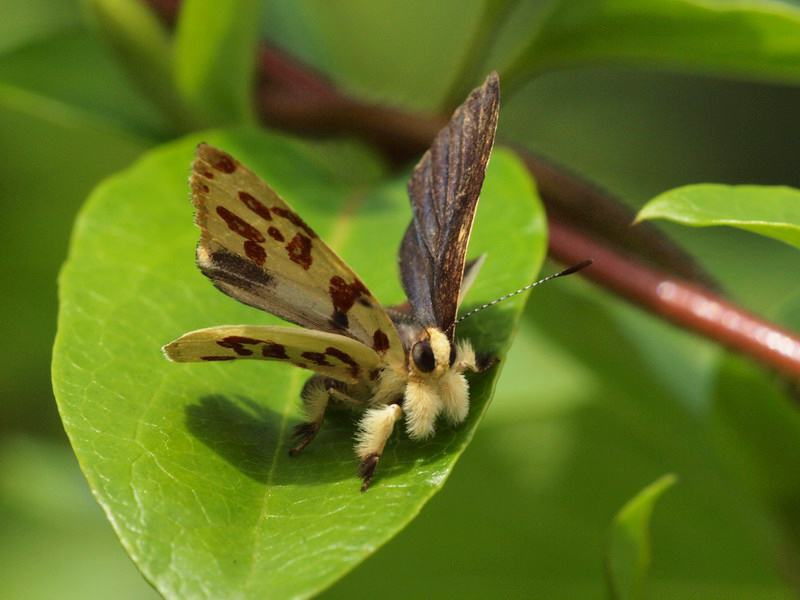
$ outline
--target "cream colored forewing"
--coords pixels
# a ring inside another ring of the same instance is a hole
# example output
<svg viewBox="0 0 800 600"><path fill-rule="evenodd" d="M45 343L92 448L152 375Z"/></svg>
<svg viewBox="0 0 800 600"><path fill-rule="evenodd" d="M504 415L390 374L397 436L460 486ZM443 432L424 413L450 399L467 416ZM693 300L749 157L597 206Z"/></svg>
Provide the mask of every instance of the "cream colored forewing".
<svg viewBox="0 0 800 600"><path fill-rule="evenodd" d="M293 327L275 326L241 326L219 326L189 332L162 348L167 358L176 362L205 362L244 359L276 360L290 363L347 383L375 381L383 361L375 351L361 343L341 335Z"/></svg>
<svg viewBox="0 0 800 600"><path fill-rule="evenodd" d="M261 178L225 152L202 143L197 150L190 181L197 223L201 230L201 239L197 251L198 266L220 290L240 301L276 315L286 320L312 329L344 335L365 344L380 354L389 354L396 360L403 360L403 351L394 326L375 298L355 274Z"/></svg>

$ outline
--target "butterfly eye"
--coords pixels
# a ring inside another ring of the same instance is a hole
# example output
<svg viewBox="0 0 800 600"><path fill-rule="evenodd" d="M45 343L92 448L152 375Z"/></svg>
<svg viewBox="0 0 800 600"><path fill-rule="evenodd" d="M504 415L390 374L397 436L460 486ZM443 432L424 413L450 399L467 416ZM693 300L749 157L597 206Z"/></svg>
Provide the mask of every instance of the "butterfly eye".
<svg viewBox="0 0 800 600"><path fill-rule="evenodd" d="M451 343L450 350L449 362L449 366L452 367L455 361L456 357L456 349L455 345Z"/></svg>
<svg viewBox="0 0 800 600"><path fill-rule="evenodd" d="M431 347L429 341L425 340L413 344L411 353L414 364L419 371L428 373L433 371L435 368L435 358Z"/></svg>

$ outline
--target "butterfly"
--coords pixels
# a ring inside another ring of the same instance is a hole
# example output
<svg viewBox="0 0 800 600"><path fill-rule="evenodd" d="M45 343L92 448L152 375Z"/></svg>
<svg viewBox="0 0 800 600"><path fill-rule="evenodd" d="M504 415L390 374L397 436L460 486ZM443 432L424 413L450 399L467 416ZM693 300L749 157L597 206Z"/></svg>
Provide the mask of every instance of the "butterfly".
<svg viewBox="0 0 800 600"><path fill-rule="evenodd" d="M498 76L493 72L456 111L415 168L407 186L414 216L400 244L399 259L401 282L409 302L394 308L384 308L347 264L256 174L225 152L205 144L198 145L190 179L191 193L201 234L196 253L198 267L219 290L238 300L300 326L220 326L189 332L162 348L167 358L176 362L254 359L283 361L315 372L300 391L305 421L295 428L296 445L289 452L295 456L315 438L330 407L346 407L361 412L355 446L363 492L369 487L385 446L398 421L404 419L409 438L421 441L433 435L439 417L456 426L465 420L470 405L466 371L483 372L497 360L477 354L468 340L454 341L458 305L481 267L482 259L466 263L466 252L477 204L494 141L499 105Z"/></svg>

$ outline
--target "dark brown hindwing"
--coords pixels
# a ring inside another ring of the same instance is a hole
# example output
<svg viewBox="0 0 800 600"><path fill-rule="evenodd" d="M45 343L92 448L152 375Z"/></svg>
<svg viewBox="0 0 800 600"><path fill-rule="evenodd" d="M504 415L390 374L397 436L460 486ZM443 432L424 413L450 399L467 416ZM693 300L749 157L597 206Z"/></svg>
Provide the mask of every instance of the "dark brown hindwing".
<svg viewBox="0 0 800 600"><path fill-rule="evenodd" d="M402 282L415 320L423 326L436 326L452 337L469 236L494 139L499 107L498 74L492 73L480 88L475 89L453 115L449 123L438 135L415 169L408 183L408 189L413 211L413 219L406 232L401 245L399 259Z"/></svg>

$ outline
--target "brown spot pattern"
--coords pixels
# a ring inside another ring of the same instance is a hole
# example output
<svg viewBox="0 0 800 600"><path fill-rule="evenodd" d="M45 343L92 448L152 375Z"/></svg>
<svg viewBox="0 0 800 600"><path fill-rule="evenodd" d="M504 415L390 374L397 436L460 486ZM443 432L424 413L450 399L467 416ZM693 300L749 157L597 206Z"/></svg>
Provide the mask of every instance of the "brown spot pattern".
<svg viewBox="0 0 800 600"><path fill-rule="evenodd" d="M226 284L241 288L251 293L264 293L263 287L273 285L273 276L257 266L252 262L245 259L238 255L226 250L219 250L210 254L210 264L198 262L198 265L204 274L214 282L220 281Z"/></svg>
<svg viewBox="0 0 800 600"><path fill-rule="evenodd" d="M238 196L243 203L251 210L258 215L266 220L272 221L272 217L268 208L252 195L244 191L239 191Z"/></svg>
<svg viewBox="0 0 800 600"><path fill-rule="evenodd" d="M280 207L272 207L272 212L289 221L297 227L303 229L309 237L313 238L317 237L311 228L295 213L287 209Z"/></svg>
<svg viewBox="0 0 800 600"><path fill-rule="evenodd" d="M389 340L387 335L381 329L377 329L373 335L373 347L377 352L382 353L389 349Z"/></svg>
<svg viewBox="0 0 800 600"><path fill-rule="evenodd" d="M311 253L312 243L309 238L299 233L297 233L294 237L285 247L291 260L301 266L306 270L310 268L312 261Z"/></svg>
<svg viewBox="0 0 800 600"><path fill-rule="evenodd" d="M320 366L332 367L333 365L326 360L326 355L323 353L309 351L301 353L301 357L305 358L317 365Z"/></svg>
<svg viewBox="0 0 800 600"><path fill-rule="evenodd" d="M214 174L211 172L207 170L206 170L202 172L202 174L203 176L209 179L213 179L214 178Z"/></svg>
<svg viewBox="0 0 800 600"><path fill-rule="evenodd" d="M350 355L343 351L334 347L326 347L325 353L336 358L344 364L348 365L350 373L354 378L358 378L360 372L360 368L358 364Z"/></svg>
<svg viewBox="0 0 800 600"><path fill-rule="evenodd" d="M244 251L248 258L260 266L264 265L266 258L266 253L263 247L251 240L244 241Z"/></svg>
<svg viewBox="0 0 800 600"><path fill-rule="evenodd" d="M262 356L266 358L279 359L287 360L289 358L285 351L285 347L277 342L265 341L262 347Z"/></svg>
<svg viewBox="0 0 800 600"><path fill-rule="evenodd" d="M204 193L208 193L210 190L209 186L205 184L201 184L203 185L201 186Z"/></svg>
<svg viewBox="0 0 800 600"><path fill-rule="evenodd" d="M249 338L238 336L229 336L216 342L220 347L232 349L238 356L249 356L253 354L252 350L245 348L243 344L256 344L260 341Z"/></svg>
<svg viewBox="0 0 800 600"><path fill-rule="evenodd" d="M229 174L234 172L236 169L235 161L227 154L221 151L217 150L210 154L210 163L213 168L221 172Z"/></svg>
<svg viewBox="0 0 800 600"><path fill-rule="evenodd" d="M333 319L336 320L337 312L343 313L346 318L346 313L351 309L354 303L360 296L370 294L361 281L356 278L353 283L347 284L340 276L333 276L330 280L329 293L335 309Z"/></svg>
<svg viewBox="0 0 800 600"><path fill-rule="evenodd" d="M207 361L224 361L235 360L235 357L231 356L203 356L200 360Z"/></svg>
<svg viewBox="0 0 800 600"><path fill-rule="evenodd" d="M270 226L267 231L268 235L278 242L284 242L285 239L280 230L273 226Z"/></svg>
<svg viewBox="0 0 800 600"><path fill-rule="evenodd" d="M261 243L265 241L263 234L254 227L241 218L236 215L223 206L217 206L216 211L219 216L224 220L230 229L239 235L254 242Z"/></svg>

